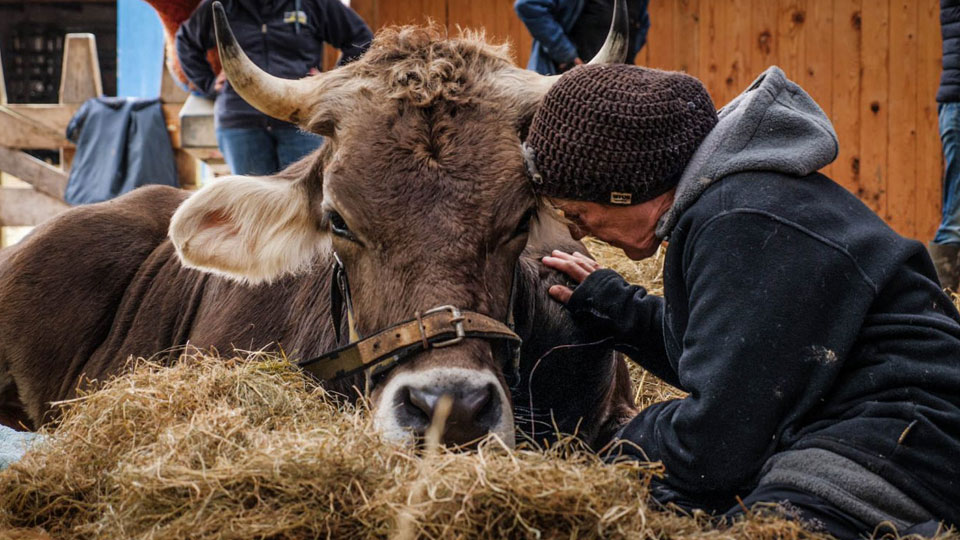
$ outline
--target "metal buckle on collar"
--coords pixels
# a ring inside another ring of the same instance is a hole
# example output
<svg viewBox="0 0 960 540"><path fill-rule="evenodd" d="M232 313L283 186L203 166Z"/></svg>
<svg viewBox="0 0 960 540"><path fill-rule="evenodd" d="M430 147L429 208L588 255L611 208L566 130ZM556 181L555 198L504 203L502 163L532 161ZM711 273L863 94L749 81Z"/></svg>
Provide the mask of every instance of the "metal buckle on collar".
<svg viewBox="0 0 960 540"><path fill-rule="evenodd" d="M460 343L465 337L465 331L462 324L465 319L461 312L455 306L449 305L445 305L429 309L423 313L423 317L435 313L445 311L449 311L452 316L451 322L456 336L447 340L430 343L433 348L442 348ZM421 324L420 329L424 342L427 341L423 326Z"/></svg>

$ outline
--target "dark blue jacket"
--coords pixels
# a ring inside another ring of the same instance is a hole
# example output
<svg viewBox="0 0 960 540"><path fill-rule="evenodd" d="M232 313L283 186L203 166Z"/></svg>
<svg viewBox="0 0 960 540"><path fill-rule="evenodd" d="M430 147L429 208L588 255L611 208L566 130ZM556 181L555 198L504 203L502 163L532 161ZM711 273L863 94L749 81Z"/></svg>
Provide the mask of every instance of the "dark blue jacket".
<svg viewBox="0 0 960 540"><path fill-rule="evenodd" d="M101 202L115 197L146 184L161 184L177 187L178 183L173 151L159 99L142 99L102 97L86 100L68 124L66 135L77 147L64 197L66 202L75 205Z"/></svg>
<svg viewBox="0 0 960 540"><path fill-rule="evenodd" d="M755 487L762 467L772 455L792 450L823 449L855 462L897 489L940 519L960 524L960 315L939 286L933 265L922 243L899 236L856 197L815 170L836 157L836 136L819 107L774 67L743 95L730 103L684 172L673 208L661 222L658 234L670 237L664 264L664 298L652 296L607 269L592 273L575 291L567 307L594 338L613 335L619 348L663 380L688 392L689 397L653 404L631 421L620 435L640 447L645 458L662 461L667 471L660 494L680 493L708 508L725 510Z"/></svg>
<svg viewBox="0 0 960 540"><path fill-rule="evenodd" d="M372 39L372 32L357 14L337 0L221 0L232 28L241 47L255 64L270 74L287 79L298 79L307 75L311 69L321 69L325 42L341 50L340 64L348 62L363 54ZM219 96L214 88L216 78L207 60L206 52L216 46L212 18L211 0L204 0L176 34L176 49L183 71L202 94L215 100L215 124L222 128L241 128L291 125L263 114L248 105L227 82Z"/></svg>
<svg viewBox="0 0 960 540"><path fill-rule="evenodd" d="M960 0L940 0L940 17L942 40L942 71L940 84L936 98L938 102L960 102Z"/></svg>
<svg viewBox="0 0 960 540"><path fill-rule="evenodd" d="M581 56L569 35L579 18L587 0L515 0L514 9L534 39L533 46L527 69L546 75L558 74L557 64L568 64L579 56L585 62L591 59ZM650 24L648 9L649 0L628 0L628 9L631 19L631 44L626 63L633 63L636 55L646 42L646 37ZM598 32L605 35L609 29L609 23L596 28Z"/></svg>

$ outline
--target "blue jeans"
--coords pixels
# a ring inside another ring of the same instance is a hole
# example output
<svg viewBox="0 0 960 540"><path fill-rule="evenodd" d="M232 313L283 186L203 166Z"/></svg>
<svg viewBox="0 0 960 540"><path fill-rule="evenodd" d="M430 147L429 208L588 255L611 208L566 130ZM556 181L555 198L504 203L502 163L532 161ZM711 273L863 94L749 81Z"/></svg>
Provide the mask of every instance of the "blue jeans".
<svg viewBox="0 0 960 540"><path fill-rule="evenodd" d="M221 128L216 130L218 145L233 174L242 175L270 175L284 169L291 164L316 149L323 141L322 137L290 127L272 128Z"/></svg>
<svg viewBox="0 0 960 540"><path fill-rule="evenodd" d="M945 163L945 170L943 182L942 220L933 240L934 243L943 244L960 243L960 103L940 103L938 107L939 128Z"/></svg>

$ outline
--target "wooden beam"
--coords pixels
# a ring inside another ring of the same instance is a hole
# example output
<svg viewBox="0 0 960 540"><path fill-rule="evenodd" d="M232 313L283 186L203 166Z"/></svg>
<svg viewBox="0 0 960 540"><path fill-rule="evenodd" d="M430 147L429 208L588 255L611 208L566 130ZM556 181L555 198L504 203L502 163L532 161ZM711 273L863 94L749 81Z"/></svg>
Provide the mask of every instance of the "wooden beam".
<svg viewBox="0 0 960 540"><path fill-rule="evenodd" d="M178 181L181 188L188 189L198 189L198 160L183 149L175 149L174 153L178 177Z"/></svg>
<svg viewBox="0 0 960 540"><path fill-rule="evenodd" d="M183 149L197 159L209 163L223 163L224 158L217 147L188 147Z"/></svg>
<svg viewBox="0 0 960 540"><path fill-rule="evenodd" d="M100 96L103 92L101 76L97 53L95 35L88 33L68 33L65 38L59 97L59 103L63 104L72 103L80 104L88 99Z"/></svg>
<svg viewBox="0 0 960 540"><path fill-rule="evenodd" d="M0 188L0 223L4 226L35 226L70 208L67 204L32 189L18 188Z"/></svg>
<svg viewBox="0 0 960 540"><path fill-rule="evenodd" d="M190 94L185 91L176 84L167 67L166 57L162 66L160 99L164 103L178 103L182 104Z"/></svg>
<svg viewBox="0 0 960 540"><path fill-rule="evenodd" d="M31 156L23 152L0 146L0 171L8 173L30 184L38 191L58 200L63 200L68 178L67 174L61 170Z"/></svg>
<svg viewBox="0 0 960 540"><path fill-rule="evenodd" d="M99 97L103 91L95 38L93 34L85 33L68 33L65 38L59 100L60 104L80 104L91 98ZM69 147L60 147L60 165L66 171L70 170L75 152L75 148Z"/></svg>
<svg viewBox="0 0 960 540"><path fill-rule="evenodd" d="M65 146L69 147L74 146L64 137L66 122L62 127L49 125L43 115L33 116L23 114L19 111L24 110L24 106L10 105L0 105L0 146L12 148L57 149Z"/></svg>
<svg viewBox="0 0 960 540"><path fill-rule="evenodd" d="M0 106L0 145L12 148L47 149L69 148L75 146L65 138L66 126L79 108L79 104L9 104ZM163 103L162 109L167 126L175 126L171 131L172 141L175 148L179 147L179 135L174 133L179 122L178 117L182 105L178 103Z"/></svg>
<svg viewBox="0 0 960 540"><path fill-rule="evenodd" d="M4 105L7 104L7 95L3 73L3 68L2 57L0 57L0 105Z"/></svg>
<svg viewBox="0 0 960 540"><path fill-rule="evenodd" d="M44 125L52 130L62 134L70 120L79 108L79 104L8 104L4 106L15 114L26 118L36 123Z"/></svg>

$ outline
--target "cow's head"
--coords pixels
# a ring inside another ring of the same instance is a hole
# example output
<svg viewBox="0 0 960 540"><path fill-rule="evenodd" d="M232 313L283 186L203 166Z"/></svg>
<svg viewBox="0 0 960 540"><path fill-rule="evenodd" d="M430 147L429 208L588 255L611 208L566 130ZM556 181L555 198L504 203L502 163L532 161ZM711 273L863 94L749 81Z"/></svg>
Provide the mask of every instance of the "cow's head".
<svg viewBox="0 0 960 540"><path fill-rule="evenodd" d="M406 27L381 31L365 56L334 71L294 81L273 78L253 65L238 46L220 9L214 5L221 59L231 84L246 100L264 112L327 138L318 152L274 178L232 177L207 185L178 208L169 231L184 264L254 284L310 268L321 254L337 253L349 277L358 333L368 335L436 306L452 305L503 320L507 317L514 268L522 251L552 222L544 216L525 176L520 143L527 125L553 80L513 66L504 47L493 47L474 34L448 39L434 29ZM468 339L454 347L429 349L375 380L371 395L376 425L387 435L402 438L426 429L439 396L446 393L454 398L447 440L458 444L493 431L509 444L514 442L514 423L500 348L485 340ZM598 62L624 58L622 20L616 23Z"/></svg>

